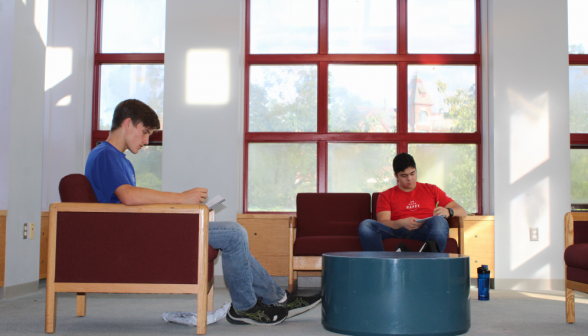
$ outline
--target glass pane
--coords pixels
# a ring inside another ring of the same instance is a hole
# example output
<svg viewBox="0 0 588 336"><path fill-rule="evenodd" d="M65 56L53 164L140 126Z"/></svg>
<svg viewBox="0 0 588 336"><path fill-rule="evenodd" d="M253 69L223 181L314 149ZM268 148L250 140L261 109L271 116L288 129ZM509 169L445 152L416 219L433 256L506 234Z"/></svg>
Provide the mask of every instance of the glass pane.
<svg viewBox="0 0 588 336"><path fill-rule="evenodd" d="M128 150L124 152L128 160L133 164L135 171L137 187L150 188L150 189L161 190L162 164L162 146L144 146L137 154L133 154Z"/></svg>
<svg viewBox="0 0 588 336"><path fill-rule="evenodd" d="M569 54L585 54L585 50L588 46L588 22L586 19L586 13L588 13L588 2L585 0L568 0L568 34Z"/></svg>
<svg viewBox="0 0 588 336"><path fill-rule="evenodd" d="M328 192L364 192L371 193L384 191L396 185L392 165L392 161L396 154L396 144L362 144L340 143L328 143Z"/></svg>
<svg viewBox="0 0 588 336"><path fill-rule="evenodd" d="M476 66L443 66L435 65L433 66L408 66L408 128L409 132L452 132L461 133L476 132L477 111L476 104Z"/></svg>
<svg viewBox="0 0 588 336"><path fill-rule="evenodd" d="M318 53L318 0L251 0L250 54L309 54Z"/></svg>
<svg viewBox="0 0 588 336"><path fill-rule="evenodd" d="M329 132L396 132L396 98L397 90L396 85L397 79L396 66L370 65L329 65Z"/></svg>
<svg viewBox="0 0 588 336"><path fill-rule="evenodd" d="M159 117L161 128L163 128L163 104L164 64L151 65L147 64L129 64L125 65L115 64L113 65L101 65L101 72L100 95L100 130L110 130L112 122L113 113L115 108L121 101L132 98L140 100L148 105L155 110Z"/></svg>
<svg viewBox="0 0 588 336"><path fill-rule="evenodd" d="M477 199L477 146L474 144L409 144L408 147L409 154L413 155L417 166L418 176L418 182L434 184L443 190L469 213L476 213L478 208Z"/></svg>
<svg viewBox="0 0 588 336"><path fill-rule="evenodd" d="M588 204L588 149L571 149L571 198L572 204Z"/></svg>
<svg viewBox="0 0 588 336"><path fill-rule="evenodd" d="M166 0L103 0L102 27L102 53L164 53L165 49L165 34Z"/></svg>
<svg viewBox="0 0 588 336"><path fill-rule="evenodd" d="M316 143L250 143L248 155L248 211L273 211L296 212L296 194L303 192L317 192L317 147Z"/></svg>
<svg viewBox="0 0 588 336"><path fill-rule="evenodd" d="M444 53L473 54L476 50L476 15L475 0L408 0L407 5L408 18L407 16L408 53Z"/></svg>
<svg viewBox="0 0 588 336"><path fill-rule="evenodd" d="M316 132L317 128L317 66L250 66L249 105L249 132Z"/></svg>
<svg viewBox="0 0 588 336"><path fill-rule="evenodd" d="M570 133L588 133L588 66L569 66L569 89L570 99L569 103L570 115Z"/></svg>
<svg viewBox="0 0 588 336"><path fill-rule="evenodd" d="M387 53L392 54L397 52L397 5L396 0L330 0L329 5L328 31L329 35L329 53Z"/></svg>

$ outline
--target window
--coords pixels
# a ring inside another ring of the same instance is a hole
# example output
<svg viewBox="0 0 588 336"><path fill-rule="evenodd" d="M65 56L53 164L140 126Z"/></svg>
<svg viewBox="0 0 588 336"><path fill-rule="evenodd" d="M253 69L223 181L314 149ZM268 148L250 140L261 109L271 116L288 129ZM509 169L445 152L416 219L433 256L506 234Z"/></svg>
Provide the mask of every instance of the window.
<svg viewBox="0 0 588 336"><path fill-rule="evenodd" d="M481 119L479 82L481 82L479 0L247 0L245 82L244 212L294 212L296 195L300 192L371 192L383 191L396 185L391 162L397 153L407 152L415 156L419 170L419 181L437 184L470 213L481 213Z"/></svg>
<svg viewBox="0 0 588 336"><path fill-rule="evenodd" d="M583 15L588 12L588 2L580 0L568 0L569 64L569 90L570 98L569 102L571 157L571 192L572 210L588 210L588 85L588 56L585 49L588 45L588 38L585 33L588 28L588 24L584 19Z"/></svg>
<svg viewBox="0 0 588 336"><path fill-rule="evenodd" d="M96 6L96 27L93 104L92 148L108 138L114 109L118 103L129 98L139 99L154 109L158 115L163 129L163 116L165 21L166 0L98 0ZM146 146L135 156L127 150L127 158L133 163L136 173L137 186L161 190L162 131L153 134L150 138L150 144Z"/></svg>

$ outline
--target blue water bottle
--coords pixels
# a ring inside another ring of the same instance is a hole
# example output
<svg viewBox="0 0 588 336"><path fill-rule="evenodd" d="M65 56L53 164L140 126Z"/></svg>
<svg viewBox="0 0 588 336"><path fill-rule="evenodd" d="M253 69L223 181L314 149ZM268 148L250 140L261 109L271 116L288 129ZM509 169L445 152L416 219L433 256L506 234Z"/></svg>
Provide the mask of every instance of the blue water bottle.
<svg viewBox="0 0 588 336"><path fill-rule="evenodd" d="M481 300L488 301L489 299L489 288L490 270L488 269L488 265L481 265L483 266L477 268L478 278L478 299Z"/></svg>

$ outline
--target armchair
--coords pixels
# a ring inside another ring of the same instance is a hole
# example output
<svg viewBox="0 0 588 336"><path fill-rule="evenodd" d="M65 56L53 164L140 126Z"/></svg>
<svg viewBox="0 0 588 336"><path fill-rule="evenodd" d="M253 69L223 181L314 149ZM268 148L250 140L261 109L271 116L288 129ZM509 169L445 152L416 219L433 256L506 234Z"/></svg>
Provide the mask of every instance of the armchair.
<svg viewBox="0 0 588 336"><path fill-rule="evenodd" d="M564 256L565 266L566 310L566 321L569 323L575 323L575 306L574 289L588 294L588 257L588 227L588 213L574 212L569 212L564 216L565 236L565 249Z"/></svg>
<svg viewBox="0 0 588 336"><path fill-rule="evenodd" d="M50 206L49 229L48 274L47 279L45 331L52 334L55 330L56 314L56 292L77 292L76 316L86 316L86 293L138 293L197 294L197 304L198 320L196 334L206 334L206 311L213 309L213 278L214 260L219 252L208 246L208 229L209 213L206 205L171 205L127 206L120 204L98 204L90 183L83 175L75 174L63 177L59 189L63 203L54 203Z"/></svg>

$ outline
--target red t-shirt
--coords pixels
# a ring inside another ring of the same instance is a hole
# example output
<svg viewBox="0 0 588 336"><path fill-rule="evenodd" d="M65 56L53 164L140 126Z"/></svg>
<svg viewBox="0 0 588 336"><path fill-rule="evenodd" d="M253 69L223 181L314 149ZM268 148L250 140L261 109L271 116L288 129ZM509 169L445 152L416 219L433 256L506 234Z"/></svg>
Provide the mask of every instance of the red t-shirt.
<svg viewBox="0 0 588 336"><path fill-rule="evenodd" d="M436 203L439 202L439 206L444 207L453 201L446 193L436 186L431 184L417 182L415 189L410 192L402 191L398 186L388 189L380 194L377 202L376 213L383 211L391 211L391 220L397 220L410 217L421 218L427 218L433 216L433 212L435 208Z"/></svg>

